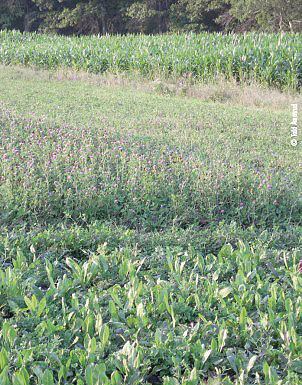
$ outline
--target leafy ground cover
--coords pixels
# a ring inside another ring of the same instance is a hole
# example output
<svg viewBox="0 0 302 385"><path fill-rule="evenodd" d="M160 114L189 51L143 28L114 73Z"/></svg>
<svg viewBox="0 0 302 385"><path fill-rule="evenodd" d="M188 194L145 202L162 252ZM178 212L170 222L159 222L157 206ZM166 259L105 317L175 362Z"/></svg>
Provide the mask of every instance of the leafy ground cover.
<svg viewBox="0 0 302 385"><path fill-rule="evenodd" d="M33 73L16 68L0 67L0 74L0 203L1 207L0 256L0 384L205 384L209 383L242 384L299 384L302 370L301 345L301 296L302 280L297 264L301 258L302 232L301 159L299 149L290 146L291 110L270 110L227 105L174 96L165 96L124 88L99 86L64 80L42 79Z"/></svg>

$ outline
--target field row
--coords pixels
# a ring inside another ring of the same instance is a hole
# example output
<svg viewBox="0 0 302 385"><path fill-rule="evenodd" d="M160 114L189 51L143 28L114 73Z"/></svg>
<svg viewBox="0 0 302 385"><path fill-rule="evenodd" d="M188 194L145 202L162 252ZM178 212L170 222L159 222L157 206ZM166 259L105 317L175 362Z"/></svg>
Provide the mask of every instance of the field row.
<svg viewBox="0 0 302 385"><path fill-rule="evenodd" d="M299 34L279 34L272 35L261 33L251 33L242 35L230 34L210 33L152 36L137 35L119 36L67 37L51 36L33 33L27 33L0 31L0 64L17 64L28 65L46 69L68 68L96 73L112 72L137 73L149 77L191 77L204 81L221 77L229 79L234 78L239 81L248 81L252 80L265 85L273 86L283 89L296 89L301 86L302 76L302 40Z"/></svg>

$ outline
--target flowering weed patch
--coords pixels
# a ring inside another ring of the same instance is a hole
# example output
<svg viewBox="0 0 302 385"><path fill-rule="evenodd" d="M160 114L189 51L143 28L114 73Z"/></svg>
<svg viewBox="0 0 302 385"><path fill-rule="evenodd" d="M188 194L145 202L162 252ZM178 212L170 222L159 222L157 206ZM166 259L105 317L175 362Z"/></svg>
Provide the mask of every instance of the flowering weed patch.
<svg viewBox="0 0 302 385"><path fill-rule="evenodd" d="M271 112L222 106L179 97L172 98L140 93L135 94L121 89L113 90L56 81L46 83L41 80L29 80L15 79L12 86L9 76L0 86L3 91L1 114L2 140L0 168L1 172L2 220L10 222L14 218L34 222L60 221L69 217L74 221L84 217L90 222L94 220L110 220L133 229L158 230L173 226L185 228L194 224L201 227L218 223L222 220L229 222L234 220L242 226L300 225L302 205L301 196L301 173L297 160L297 149L290 148L287 138L288 114L284 112Z"/></svg>

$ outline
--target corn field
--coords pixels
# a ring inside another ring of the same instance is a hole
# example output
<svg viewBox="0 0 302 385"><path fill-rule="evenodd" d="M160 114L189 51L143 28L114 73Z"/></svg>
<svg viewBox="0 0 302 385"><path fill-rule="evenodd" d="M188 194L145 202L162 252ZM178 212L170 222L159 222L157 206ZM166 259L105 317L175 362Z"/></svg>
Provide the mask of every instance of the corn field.
<svg viewBox="0 0 302 385"><path fill-rule="evenodd" d="M241 35L235 34L208 33L194 34L169 34L157 36L138 35L116 36L66 37L33 33L21 33L17 31L0 31L0 63L7 65L21 64L51 70L66 68L86 71L97 74L106 72L117 73L135 73L152 78L156 76L171 77L190 77L203 81L208 81L221 76L227 79L235 79L239 82L255 81L261 84L276 87L280 89L299 89L302 82L302 38L300 34L281 34L249 33Z"/></svg>

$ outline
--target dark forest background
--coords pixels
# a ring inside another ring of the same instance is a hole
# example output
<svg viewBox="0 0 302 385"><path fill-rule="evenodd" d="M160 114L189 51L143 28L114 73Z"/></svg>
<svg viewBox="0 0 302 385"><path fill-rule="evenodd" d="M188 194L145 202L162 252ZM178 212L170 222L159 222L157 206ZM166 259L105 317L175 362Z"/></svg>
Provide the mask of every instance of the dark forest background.
<svg viewBox="0 0 302 385"><path fill-rule="evenodd" d="M302 32L302 0L159 0L0 0L0 29L16 29L29 32L34 31L67 35L114 34L136 33L155 34L170 32L186 32L217 31L230 32L260 31L273 32L281 31Z"/></svg>

